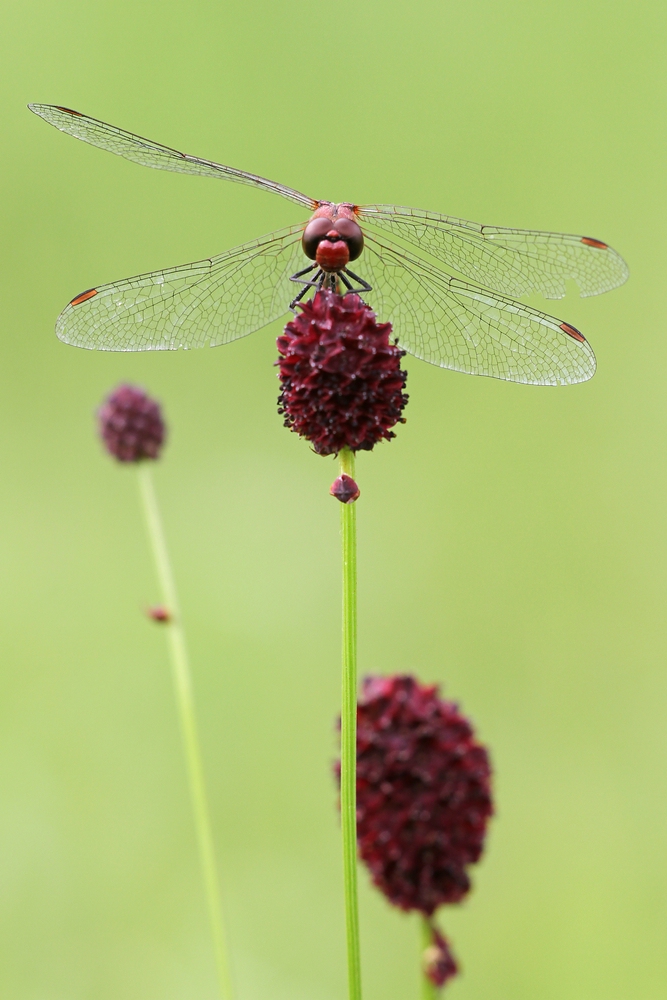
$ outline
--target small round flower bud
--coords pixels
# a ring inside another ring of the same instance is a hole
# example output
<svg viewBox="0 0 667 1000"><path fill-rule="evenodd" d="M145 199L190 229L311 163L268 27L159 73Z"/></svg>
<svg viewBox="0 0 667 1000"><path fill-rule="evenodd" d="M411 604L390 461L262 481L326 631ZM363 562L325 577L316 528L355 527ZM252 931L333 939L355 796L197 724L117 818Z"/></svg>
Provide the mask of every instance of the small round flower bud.
<svg viewBox="0 0 667 1000"><path fill-rule="evenodd" d="M360 495L359 487L353 478L346 474L341 474L332 484L330 488L330 494L336 498L342 503L350 504L356 501Z"/></svg>
<svg viewBox="0 0 667 1000"><path fill-rule="evenodd" d="M161 623L167 623L172 620L172 616L168 609L163 606L155 606L147 609L146 612L147 616L154 621Z"/></svg>
<svg viewBox="0 0 667 1000"><path fill-rule="evenodd" d="M129 385L121 385L109 395L98 411L99 431L108 452L121 462L137 462L143 459L158 459L165 437L166 431L159 404L139 388Z"/></svg>
<svg viewBox="0 0 667 1000"><path fill-rule="evenodd" d="M287 324L277 343L280 356L278 362L281 391L278 402L286 426L311 442L316 453L323 455L336 454L345 446L354 451L371 450L380 440L395 437L391 429L400 420L408 398L404 391L407 373L399 367L404 351L390 341L391 325L378 323L372 310L355 294L342 295L323 289L301 307L301 313Z"/></svg>
<svg viewBox="0 0 667 1000"><path fill-rule="evenodd" d="M442 988L450 978L454 977L458 972L458 967L447 940L434 925L431 925L433 936L433 943L425 949L422 957L424 973L435 986Z"/></svg>

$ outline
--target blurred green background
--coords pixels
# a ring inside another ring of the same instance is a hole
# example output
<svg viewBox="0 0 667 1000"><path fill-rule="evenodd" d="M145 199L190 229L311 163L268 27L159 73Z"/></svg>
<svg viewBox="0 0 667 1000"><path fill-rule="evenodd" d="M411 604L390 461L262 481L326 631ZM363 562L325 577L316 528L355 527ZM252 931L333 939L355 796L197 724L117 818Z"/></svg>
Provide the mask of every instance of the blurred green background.
<svg viewBox="0 0 667 1000"><path fill-rule="evenodd" d="M143 528L134 471L111 463L94 437L93 410L120 379L140 383L164 403L172 435L156 479L182 596L223 875L238 1000L343 1000L345 977L340 845L331 772L339 697L339 509L327 493L336 465L284 430L276 413L275 326L225 348L167 355L99 355L64 346L52 334L56 315L73 294L98 283L214 254L304 217L296 206L248 188L143 169L59 133L25 110L28 100L64 104L169 145L256 172L325 198L415 205L492 224L586 233L612 243L631 265L630 283L609 295L581 301L574 290L552 309L587 333L600 364L592 383L561 389L527 387L451 373L410 360L408 421L394 441L359 459L361 672L414 671L460 701L493 751L498 811L469 902L442 915L465 972L446 992L452 1000L659 1000L667 988L666 722L667 718L667 430L665 306L665 6L656 2L394 2L319 6L303 2L7 2L4 7L0 55L2 162L0 474L0 996L18 1000L214 1000L215 978L163 634L141 612L158 594ZM361 875L362 938L366 1000L408 1000L417 996L417 923L389 909Z"/></svg>

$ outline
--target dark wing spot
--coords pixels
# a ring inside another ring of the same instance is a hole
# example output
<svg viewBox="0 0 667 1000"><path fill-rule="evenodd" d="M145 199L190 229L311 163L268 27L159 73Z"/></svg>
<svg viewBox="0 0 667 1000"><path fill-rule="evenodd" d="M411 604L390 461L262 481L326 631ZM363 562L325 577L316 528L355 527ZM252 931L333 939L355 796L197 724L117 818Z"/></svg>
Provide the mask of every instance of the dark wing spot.
<svg viewBox="0 0 667 1000"><path fill-rule="evenodd" d="M564 322L560 324L560 329L574 339L580 342L585 343L587 339L575 328L567 323Z"/></svg>
<svg viewBox="0 0 667 1000"><path fill-rule="evenodd" d="M85 291L76 296L69 304L72 306L75 306L91 298L97 294L97 290L93 288Z"/></svg>
<svg viewBox="0 0 667 1000"><path fill-rule="evenodd" d="M598 240L591 238L586 237L582 237L581 242L585 245L600 249L608 249L608 245Z"/></svg>
<svg viewBox="0 0 667 1000"><path fill-rule="evenodd" d="M79 117L83 117L82 113L80 113L72 109L65 107L60 106L56 106L58 110Z"/></svg>

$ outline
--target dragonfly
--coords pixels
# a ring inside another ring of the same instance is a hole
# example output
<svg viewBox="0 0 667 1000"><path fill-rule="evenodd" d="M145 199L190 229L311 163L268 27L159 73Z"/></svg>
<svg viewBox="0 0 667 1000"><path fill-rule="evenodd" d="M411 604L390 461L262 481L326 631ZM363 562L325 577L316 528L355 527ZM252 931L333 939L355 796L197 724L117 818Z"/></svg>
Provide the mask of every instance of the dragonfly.
<svg viewBox="0 0 667 1000"><path fill-rule="evenodd" d="M412 355L443 368L528 384L560 385L584 382L596 372L595 354L583 334L574 326L519 300L535 292L550 300L564 297L568 279L577 283L581 296L597 295L621 285L629 275L624 259L606 243L590 237L483 225L429 211L392 205L340 203L312 198L280 183L167 147L62 106L30 104L28 108L59 130L139 164L180 173L231 180L277 194L307 210L310 218L210 258L97 286L74 296L57 319L56 334L64 342L82 348L112 351L172 350L224 345L260 329L294 310L309 292L325 287L341 294L359 294L383 321L390 322L401 346Z"/></svg>

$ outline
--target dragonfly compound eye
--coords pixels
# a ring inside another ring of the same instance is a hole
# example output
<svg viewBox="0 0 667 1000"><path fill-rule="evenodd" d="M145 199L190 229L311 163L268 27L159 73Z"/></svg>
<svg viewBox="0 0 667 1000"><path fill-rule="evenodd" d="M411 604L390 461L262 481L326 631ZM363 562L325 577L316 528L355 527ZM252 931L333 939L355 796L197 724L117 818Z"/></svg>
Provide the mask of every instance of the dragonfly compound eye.
<svg viewBox="0 0 667 1000"><path fill-rule="evenodd" d="M314 219L308 223L303 234L302 241L302 245L304 252L308 258L315 260L319 243L331 229L333 224L331 218L321 217Z"/></svg>

